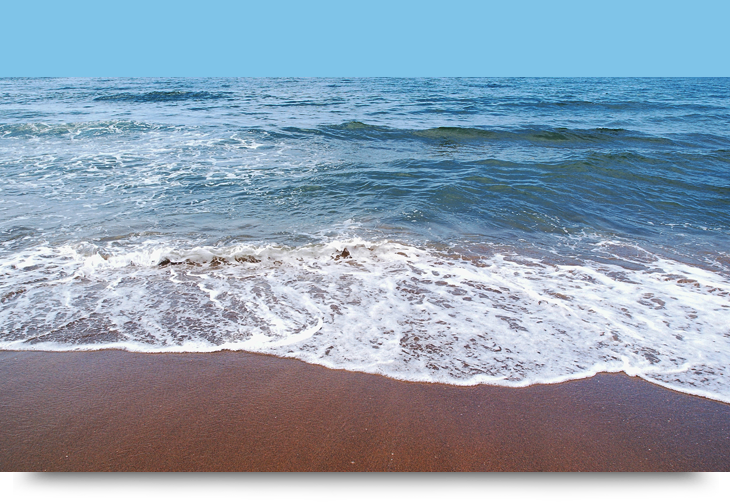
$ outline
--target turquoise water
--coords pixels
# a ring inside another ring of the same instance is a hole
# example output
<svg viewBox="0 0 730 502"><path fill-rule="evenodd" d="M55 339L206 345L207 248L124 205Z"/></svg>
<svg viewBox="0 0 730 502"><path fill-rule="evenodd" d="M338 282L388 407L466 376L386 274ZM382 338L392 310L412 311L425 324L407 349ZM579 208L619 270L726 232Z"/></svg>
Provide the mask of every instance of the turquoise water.
<svg viewBox="0 0 730 502"><path fill-rule="evenodd" d="M0 349L57 350L116 348L146 351L250 350L293 357L331 367L379 373L400 379L466 384L524 385L577 378L601 371L624 371L679 390L730 401L730 95L729 79L0 79L0 213Z"/></svg>

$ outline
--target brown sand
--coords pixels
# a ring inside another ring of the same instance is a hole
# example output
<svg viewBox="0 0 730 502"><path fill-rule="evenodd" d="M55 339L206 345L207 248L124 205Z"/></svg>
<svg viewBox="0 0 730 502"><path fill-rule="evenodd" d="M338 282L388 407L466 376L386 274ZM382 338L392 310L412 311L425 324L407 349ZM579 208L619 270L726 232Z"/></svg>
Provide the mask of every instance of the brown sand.
<svg viewBox="0 0 730 502"><path fill-rule="evenodd" d="M660 470L701 471L730 470L730 405L673 392L623 374L601 374L587 380L517 389L486 386L466 387L401 382L374 375L331 370L297 361L237 352L206 354L139 354L108 350L96 352L0 352L0 469L8 471L267 471L274 470L297 471L631 471Z"/></svg>

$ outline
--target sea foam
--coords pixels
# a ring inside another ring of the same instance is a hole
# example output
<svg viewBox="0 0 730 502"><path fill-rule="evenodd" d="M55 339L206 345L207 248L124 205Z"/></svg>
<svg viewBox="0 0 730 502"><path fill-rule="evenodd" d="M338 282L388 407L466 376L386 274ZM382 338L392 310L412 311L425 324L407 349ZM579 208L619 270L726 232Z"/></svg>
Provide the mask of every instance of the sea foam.
<svg viewBox="0 0 730 502"><path fill-rule="evenodd" d="M399 379L460 385L490 384L514 386L556 382L589 376L601 371L623 371L670 388L730 402L730 321L730 281L723 273L645 253L638 259L563 262L512 249L483 247L482 253L467 253L388 241L373 242L356 238L295 247L273 245L187 248L151 240L116 252L89 244L27 249L4 260L0 268L2 307L0 314L0 350L89 350L112 348L148 352L243 350L294 358L332 368L376 373ZM610 251L615 244L607 240L597 245Z"/></svg>

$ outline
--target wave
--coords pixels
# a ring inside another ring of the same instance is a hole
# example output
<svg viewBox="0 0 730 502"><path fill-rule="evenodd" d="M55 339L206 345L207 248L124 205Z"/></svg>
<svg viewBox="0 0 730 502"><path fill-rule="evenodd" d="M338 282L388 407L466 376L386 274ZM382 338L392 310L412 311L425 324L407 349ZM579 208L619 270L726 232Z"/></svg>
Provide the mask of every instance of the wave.
<svg viewBox="0 0 730 502"><path fill-rule="evenodd" d="M547 128L525 129L515 131L489 130L474 128L448 127L441 127L413 132L415 136L431 139L459 142L506 140L511 141L525 141L550 144L615 142L619 141L635 141L668 144L672 144L671 140L664 138L648 136L635 132L622 129L614 129L602 128L585 130L561 128Z"/></svg>
<svg viewBox="0 0 730 502"><path fill-rule="evenodd" d="M601 261L539 256L513 248L485 245L467 250L409 245L391 241L372 242L356 238L295 247L271 245L185 248L151 240L125 249L84 244L59 248L42 247L16 253L0 263L0 350L91 350L111 347L144 352L244 350L300 359L334 368L377 373L399 379L464 385L487 384L518 386L579 378L601 371L624 371L669 387L730 402L727 369L730 365L730 279L722 274L661 257L629 245L605 240L596 245L605 257Z"/></svg>
<svg viewBox="0 0 730 502"><path fill-rule="evenodd" d="M316 129L307 129L291 127L282 129L290 134L303 135L324 135L342 139L381 140L409 140L445 143L465 144L507 142L521 142L549 146L589 146L602 147L628 143L650 145L656 147L677 145L676 141L672 139L619 128L615 129L609 128L579 129L544 127L523 128L514 130L467 127L441 127L425 129L400 129L368 124L358 121L351 121L340 124L322 126Z"/></svg>
<svg viewBox="0 0 730 502"><path fill-rule="evenodd" d="M281 138L319 136L348 141L414 141L445 145L528 144L532 146L612 148L642 147L657 148L684 146L704 146L723 152L720 148L728 144L728 139L711 134L690 134L679 137L668 137L646 134L638 131L616 128L577 129L556 127L535 127L516 129L492 129L473 127L440 127L424 129L402 129L370 124L359 121L349 121L340 124L319 126L314 128L286 127L279 129L244 128L237 132L264 134L274 139ZM72 123L49 123L41 122L0 124L0 137L11 138L23 138L65 136L93 136L131 132L162 131L174 131L185 127L129 120L110 120Z"/></svg>
<svg viewBox="0 0 730 502"><path fill-rule="evenodd" d="M159 131L177 131L181 127L158 124L154 124L136 121L110 120L106 121L80 122L76 123L27 123L5 124L0 125L0 138L18 138L22 139L44 137L90 137L140 132Z"/></svg>

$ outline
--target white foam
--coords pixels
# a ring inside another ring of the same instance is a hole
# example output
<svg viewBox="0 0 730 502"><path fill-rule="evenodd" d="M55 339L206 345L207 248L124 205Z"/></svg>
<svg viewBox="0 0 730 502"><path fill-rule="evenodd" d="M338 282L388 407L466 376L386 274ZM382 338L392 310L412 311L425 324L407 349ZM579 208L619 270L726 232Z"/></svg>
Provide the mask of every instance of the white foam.
<svg viewBox="0 0 730 502"><path fill-rule="evenodd" d="M485 250L484 256L462 256L396 243L351 239L293 248L270 245L188 249L151 240L118 253L86 244L56 249L40 247L4 258L0 267L0 350L67 350L113 348L148 352L246 350L295 358L329 367L377 373L405 380L470 385L484 383L511 386L551 383L589 376L601 371L622 371L677 390L730 402L730 280L722 274L646 253L630 266L590 261L570 266L506 250Z"/></svg>

